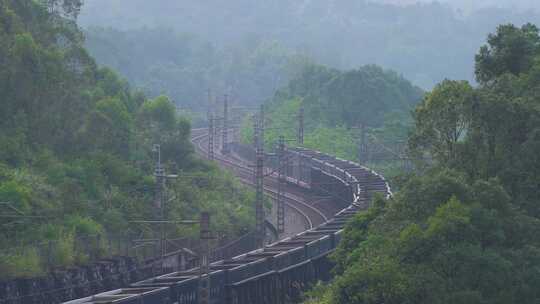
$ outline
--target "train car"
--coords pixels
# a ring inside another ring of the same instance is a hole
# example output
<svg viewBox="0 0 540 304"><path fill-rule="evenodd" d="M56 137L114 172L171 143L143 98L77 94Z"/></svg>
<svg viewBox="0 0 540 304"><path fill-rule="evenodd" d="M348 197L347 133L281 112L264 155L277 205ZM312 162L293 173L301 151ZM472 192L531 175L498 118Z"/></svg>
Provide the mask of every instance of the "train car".
<svg viewBox="0 0 540 304"><path fill-rule="evenodd" d="M99 303L130 304L153 304L158 303L163 304L167 304L171 303L169 289L166 287L143 287L139 288L123 288L102 293L92 296L67 302L66 304L95 304Z"/></svg>

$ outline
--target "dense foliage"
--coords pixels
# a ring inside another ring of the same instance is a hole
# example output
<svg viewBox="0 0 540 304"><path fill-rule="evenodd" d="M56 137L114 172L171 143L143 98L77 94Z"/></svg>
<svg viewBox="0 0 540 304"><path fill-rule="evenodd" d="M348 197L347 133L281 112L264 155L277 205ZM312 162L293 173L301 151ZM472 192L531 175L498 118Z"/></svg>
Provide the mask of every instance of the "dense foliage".
<svg viewBox="0 0 540 304"><path fill-rule="evenodd" d="M299 108L304 110L304 146L351 160L358 160L359 152L358 147L360 128L363 124L369 133L388 140L405 140L411 125L410 112L421 99L423 92L408 81L394 72L372 65L349 71L341 71L317 65L308 65L284 88L278 91L272 99L264 105L267 116L265 138L269 148L274 145L280 135L292 140L297 138ZM244 139L251 139L252 130L247 123L244 132Z"/></svg>
<svg viewBox="0 0 540 304"><path fill-rule="evenodd" d="M153 144L161 144L162 158L168 172L181 175L176 181L169 182L167 194L169 198L166 214L173 219L197 218L201 210L211 210L214 225L231 237L245 231L252 222L249 194L230 177L213 166L195 158L190 141L190 122L176 113L176 106L166 97L162 96L147 100L143 94L130 90L128 84L109 69L99 68L83 47L83 38L75 19L81 3L75 0L53 1L38 1L0 0L0 122L0 226L0 249L12 249L18 245L52 240L56 241L58 265L67 265L84 260L73 248L74 240L79 236L98 234L112 234L127 237L135 235L144 236L148 229L130 221L153 218L152 202L155 186L153 176L154 156L151 149ZM36 275L44 269L36 260L39 253L26 247L22 252L0 252L0 275ZM187 235L191 229L169 225L168 232L172 235Z"/></svg>
<svg viewBox="0 0 540 304"><path fill-rule="evenodd" d="M309 301L315 303L524 303L536 301L540 296L537 285L540 280L540 218L538 190L540 186L539 146L540 110L538 103L540 61L539 32L536 26L529 24L519 27L510 24L499 26L494 34L489 35L487 45L482 47L476 57L476 75L480 86L474 89L467 82L446 80L426 96L415 112L415 129L410 139L411 150L418 154L431 155L431 163L418 163L424 170L422 175L412 175L405 179L399 192L390 200L376 199L370 209L357 215L346 229L343 240L334 256L336 263L336 280L326 287L319 287Z"/></svg>

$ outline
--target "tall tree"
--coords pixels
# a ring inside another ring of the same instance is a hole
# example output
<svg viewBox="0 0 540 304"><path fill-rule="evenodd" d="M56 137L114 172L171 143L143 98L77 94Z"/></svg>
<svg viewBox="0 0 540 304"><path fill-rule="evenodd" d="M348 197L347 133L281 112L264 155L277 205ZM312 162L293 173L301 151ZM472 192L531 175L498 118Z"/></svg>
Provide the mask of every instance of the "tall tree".
<svg viewBox="0 0 540 304"><path fill-rule="evenodd" d="M454 163L457 159L457 146L459 142L463 140L471 122L471 115L473 95L473 88L465 81L454 81L446 80L436 86L432 92L426 95L422 103L417 107L414 115L416 126L414 135L411 138L411 144L414 150L418 151L428 148L431 152L433 157L444 164Z"/></svg>
<svg viewBox="0 0 540 304"><path fill-rule="evenodd" d="M519 28L512 24L500 25L495 34L489 34L488 39L488 44L481 47L479 53L475 56L476 61L475 72L477 80L481 83L487 83L506 73L517 75L528 71L533 62L533 58L540 53L540 42L539 29L533 24L528 23Z"/></svg>

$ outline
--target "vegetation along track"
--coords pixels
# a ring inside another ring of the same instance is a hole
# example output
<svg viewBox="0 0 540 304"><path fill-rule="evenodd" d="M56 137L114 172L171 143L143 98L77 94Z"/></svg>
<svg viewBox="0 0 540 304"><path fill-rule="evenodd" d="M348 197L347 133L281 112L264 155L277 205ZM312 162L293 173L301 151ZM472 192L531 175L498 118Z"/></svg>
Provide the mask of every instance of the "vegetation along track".
<svg viewBox="0 0 540 304"><path fill-rule="evenodd" d="M384 178L372 171L355 163L343 160L315 151L294 148L287 151L303 161L310 173L304 176L309 178L297 183L305 186L312 193L329 196L336 205L347 206L320 225L296 235L230 259L218 261L211 264L209 278L210 283L209 302L215 304L290 303L299 301L301 292L318 280L329 280L332 266L327 257L337 246L346 222L359 210L365 207L374 193L380 193L388 197L392 194ZM199 269L194 268L189 270L175 272L132 284L128 287L69 302L71 304L93 303L184 304L198 304L201 279ZM203 140L200 136L204 137L204 131L194 130L193 141ZM249 174L244 165L238 170ZM234 166L227 160L228 165Z"/></svg>
<svg viewBox="0 0 540 304"><path fill-rule="evenodd" d="M331 214L325 214L326 210L320 210L305 202L305 199L300 192L290 185L285 191L284 195L286 205L299 214L303 218L306 223L306 227L310 229L326 221ZM226 156L215 150L214 157L221 165L233 171L244 184L250 185L254 185L253 176L253 168L246 164L246 162L240 162L232 157ZM204 156L207 155L208 139L206 129L195 129L192 138L194 144L198 153ZM264 189L267 195L274 199L277 197L277 179L271 176L267 176Z"/></svg>

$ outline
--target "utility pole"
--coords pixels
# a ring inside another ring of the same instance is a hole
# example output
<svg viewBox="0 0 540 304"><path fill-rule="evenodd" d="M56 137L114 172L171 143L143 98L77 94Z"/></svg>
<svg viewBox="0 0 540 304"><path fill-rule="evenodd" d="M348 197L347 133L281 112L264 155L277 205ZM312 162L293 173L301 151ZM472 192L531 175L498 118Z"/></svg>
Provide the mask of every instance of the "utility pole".
<svg viewBox="0 0 540 304"><path fill-rule="evenodd" d="M257 114L254 114L252 118L253 118L253 145L254 151L257 151L259 143L258 144L259 136L259 120L257 116Z"/></svg>
<svg viewBox="0 0 540 304"><path fill-rule="evenodd" d="M264 152L265 138L265 109L264 104L260 106L260 121L259 140L259 145L261 145L261 148Z"/></svg>
<svg viewBox="0 0 540 304"><path fill-rule="evenodd" d="M208 156L209 160L213 161L214 159L214 118L212 106L211 101L211 92L209 88L208 91L208 121L209 125L208 132L209 137L208 146Z"/></svg>
<svg viewBox="0 0 540 304"><path fill-rule="evenodd" d="M213 114L210 113L208 117L209 126L208 135L209 133L208 150L208 156L209 160L213 161L214 159L214 119Z"/></svg>
<svg viewBox="0 0 540 304"><path fill-rule="evenodd" d="M278 233L283 233L285 230L285 212L284 208L285 202L284 203L285 198L283 193L286 180L285 179L287 167L287 162L285 152L285 140L283 135L279 136L278 149L278 182L277 205L277 227Z"/></svg>
<svg viewBox="0 0 540 304"><path fill-rule="evenodd" d="M298 119L299 123L298 132L297 137L298 135L298 140L297 140L299 145L303 145L304 141L304 109L302 106L299 110Z"/></svg>
<svg viewBox="0 0 540 304"><path fill-rule="evenodd" d="M160 234L159 238L160 254L162 261L165 254L165 230L163 220L164 222L164 203L165 181L165 173L161 163L161 153L159 144L154 144L152 150L156 155L156 159L154 175L156 179L156 187L154 203L155 210L156 220L161 222L160 225ZM163 269L163 260L161 266Z"/></svg>
<svg viewBox="0 0 540 304"><path fill-rule="evenodd" d="M264 211L264 206L263 202L264 196L264 137L264 109L261 105L261 110L259 119L255 121L254 139L256 164L255 173L256 197L255 207L256 219L257 247L263 247L265 237L266 236L264 219L265 218Z"/></svg>
<svg viewBox="0 0 540 304"><path fill-rule="evenodd" d="M222 152L223 154L227 154L229 153L228 140L228 95L226 94L225 93L224 98L223 124L222 137Z"/></svg>
<svg viewBox="0 0 540 304"><path fill-rule="evenodd" d="M219 121L223 118L218 116L214 110L214 106L212 109L212 115L214 119L213 125L213 129L214 133L213 132L214 154L216 151L215 149L220 147L221 146L220 141L221 137L219 136L220 130L220 125ZM217 106L217 98L213 101L215 101L215 106Z"/></svg>
<svg viewBox="0 0 540 304"><path fill-rule="evenodd" d="M361 124L360 131L361 133L360 137L359 156L359 161L361 165L365 165L367 163L368 159L368 147L366 139L366 131L365 124Z"/></svg>
<svg viewBox="0 0 540 304"><path fill-rule="evenodd" d="M299 110L298 118L299 124L298 129L298 133L297 144L301 147L304 143L304 109L302 105ZM297 170L296 178L297 182L300 181L301 177L302 167L302 159L298 153L296 172ZM293 165L293 169L294 171L294 167Z"/></svg>
<svg viewBox="0 0 540 304"><path fill-rule="evenodd" d="M166 179L171 179L177 178L177 175L166 175L163 167L161 163L161 149L159 144L154 144L152 150L156 156L156 161L155 166L154 175L156 179L156 188L154 201L155 223L159 223L159 237L155 237L159 240L161 263L161 268L163 271L163 259L166 253L166 239L165 224L169 223L165 219L165 212L166 192L165 185Z"/></svg>
<svg viewBox="0 0 540 304"><path fill-rule="evenodd" d="M154 206L157 210L161 208L162 204L162 193L164 185L164 169L162 168L161 161L160 145L158 144L154 144L152 148L152 150L155 154L156 158L155 166L154 175L156 178L156 189L154 202Z"/></svg>
<svg viewBox="0 0 540 304"><path fill-rule="evenodd" d="M212 237L210 229L210 216L208 212L202 212L200 220L200 238L201 246L199 272L199 298L198 304L209 304L210 288L210 278L209 255L209 242Z"/></svg>
<svg viewBox="0 0 540 304"><path fill-rule="evenodd" d="M196 225L198 224L200 229L200 246L198 275L199 279L198 284L198 303L203 304L209 304L210 290L210 240L214 238L212 235L210 228L210 216L208 212L202 212L198 220L169 220L147 221L148 220L130 221L134 223L156 224L154 223L167 224ZM141 241L149 241L147 240L138 240Z"/></svg>

